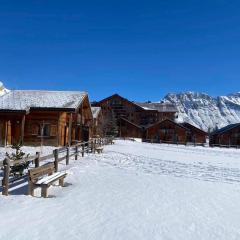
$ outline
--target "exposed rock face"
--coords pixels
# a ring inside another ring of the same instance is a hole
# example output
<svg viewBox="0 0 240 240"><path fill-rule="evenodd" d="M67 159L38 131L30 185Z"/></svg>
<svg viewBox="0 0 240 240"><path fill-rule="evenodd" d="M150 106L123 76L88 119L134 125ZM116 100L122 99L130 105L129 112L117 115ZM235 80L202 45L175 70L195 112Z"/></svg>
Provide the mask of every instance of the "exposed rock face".
<svg viewBox="0 0 240 240"><path fill-rule="evenodd" d="M219 128L223 127L229 124L236 123L240 123L240 92L234 94L230 94L226 96L221 96L215 98L203 93L191 92L187 92L185 93L173 94L169 94L162 100L175 104L179 112L178 121L185 121L195 125L206 131L215 129L216 127Z"/></svg>

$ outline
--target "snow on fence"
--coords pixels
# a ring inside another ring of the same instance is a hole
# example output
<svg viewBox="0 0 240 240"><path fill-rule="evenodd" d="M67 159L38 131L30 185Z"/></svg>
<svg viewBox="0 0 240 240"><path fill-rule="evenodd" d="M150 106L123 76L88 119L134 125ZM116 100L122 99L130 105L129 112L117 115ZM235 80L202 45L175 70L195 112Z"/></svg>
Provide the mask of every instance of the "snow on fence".
<svg viewBox="0 0 240 240"><path fill-rule="evenodd" d="M32 164L30 168L38 168L43 162L42 166L49 162L53 160L55 172L58 172L58 166L60 162L65 160L65 164L68 165L71 157L77 160L80 153L83 158L85 153L95 153L98 148L104 145L113 144L113 137L108 137L106 138L94 138L87 142L81 142L75 141L75 144L70 146L58 148L54 150L52 154L49 154L41 157L38 151L35 156L30 157L15 161L12 160L7 157L2 161L0 161L0 167L3 171L2 188L2 195L8 195L9 193L10 184L15 181L21 179L26 178L26 174L17 178L11 178L12 173L11 172L11 167L19 165L19 164L28 162Z"/></svg>

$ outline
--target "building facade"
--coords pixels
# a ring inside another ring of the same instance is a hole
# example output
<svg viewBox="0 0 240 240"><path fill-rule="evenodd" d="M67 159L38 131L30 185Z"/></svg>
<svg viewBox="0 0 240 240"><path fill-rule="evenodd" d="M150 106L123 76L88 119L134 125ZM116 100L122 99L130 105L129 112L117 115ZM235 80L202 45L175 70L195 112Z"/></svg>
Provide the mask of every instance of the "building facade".
<svg viewBox="0 0 240 240"><path fill-rule="evenodd" d="M60 146L69 145L74 141L88 140L91 134L90 130L93 119L90 104L87 93L83 92L59 91L40 91L16 90L15 91L11 91L0 98L0 145L10 145L20 143L26 145L43 145Z"/></svg>
<svg viewBox="0 0 240 240"><path fill-rule="evenodd" d="M111 96L100 101L94 104L102 108L103 116L106 119L110 112L116 120L118 127L118 136L125 137L129 137L129 134L132 133L132 137L140 137L139 130L136 130L136 127L141 130L152 124L168 118L174 120L176 117L177 109L172 104L164 103L142 103L132 102L125 98L117 94ZM128 131L125 130L127 125Z"/></svg>
<svg viewBox="0 0 240 240"><path fill-rule="evenodd" d="M232 124L218 130L214 132L210 135L210 145L215 146L213 145L234 146L240 146L240 123L236 123L238 124Z"/></svg>

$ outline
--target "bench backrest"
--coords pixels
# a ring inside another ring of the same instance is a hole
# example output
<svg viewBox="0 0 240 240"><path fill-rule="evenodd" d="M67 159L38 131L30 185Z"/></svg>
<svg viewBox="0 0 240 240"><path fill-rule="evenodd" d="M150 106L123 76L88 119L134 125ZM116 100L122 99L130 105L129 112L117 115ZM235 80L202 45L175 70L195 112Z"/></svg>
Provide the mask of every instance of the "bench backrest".
<svg viewBox="0 0 240 240"><path fill-rule="evenodd" d="M44 165L33 169L30 169L28 172L29 176L29 180L33 182L35 182L41 177L45 175L51 175L54 171L54 164L52 163L48 163Z"/></svg>

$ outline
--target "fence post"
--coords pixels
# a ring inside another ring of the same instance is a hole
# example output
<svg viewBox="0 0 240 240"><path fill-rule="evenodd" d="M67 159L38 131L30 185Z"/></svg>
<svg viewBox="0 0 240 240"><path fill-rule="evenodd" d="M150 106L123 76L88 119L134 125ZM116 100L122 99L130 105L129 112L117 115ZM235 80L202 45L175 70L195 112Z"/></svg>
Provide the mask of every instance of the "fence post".
<svg viewBox="0 0 240 240"><path fill-rule="evenodd" d="M75 148L75 160L77 160L78 156L78 145L76 145Z"/></svg>
<svg viewBox="0 0 240 240"><path fill-rule="evenodd" d="M66 153L66 165L69 165L69 152L70 148L68 147L67 146Z"/></svg>
<svg viewBox="0 0 240 240"><path fill-rule="evenodd" d="M91 142L91 153L93 153L93 140L91 140L90 144Z"/></svg>
<svg viewBox="0 0 240 240"><path fill-rule="evenodd" d="M3 188L2 195L8 196L9 185L9 181L10 167L10 160L7 158L5 158L3 162L4 168L4 174L3 178L2 183Z"/></svg>
<svg viewBox="0 0 240 240"><path fill-rule="evenodd" d="M58 156L59 152L58 149L54 149L56 150L53 150L54 160L54 162L55 172L59 171L58 170Z"/></svg>
<svg viewBox="0 0 240 240"><path fill-rule="evenodd" d="M95 151L96 147L96 143L97 141L98 140L94 139L93 146L93 151L94 155L95 153L96 149Z"/></svg>
<svg viewBox="0 0 240 240"><path fill-rule="evenodd" d="M82 157L84 157L84 142L82 145Z"/></svg>
<svg viewBox="0 0 240 240"><path fill-rule="evenodd" d="M87 155L89 152L89 140L87 143Z"/></svg>
<svg viewBox="0 0 240 240"><path fill-rule="evenodd" d="M40 156L40 152L36 152L36 157L34 162L35 164L35 168L39 167L40 163L39 165Z"/></svg>

